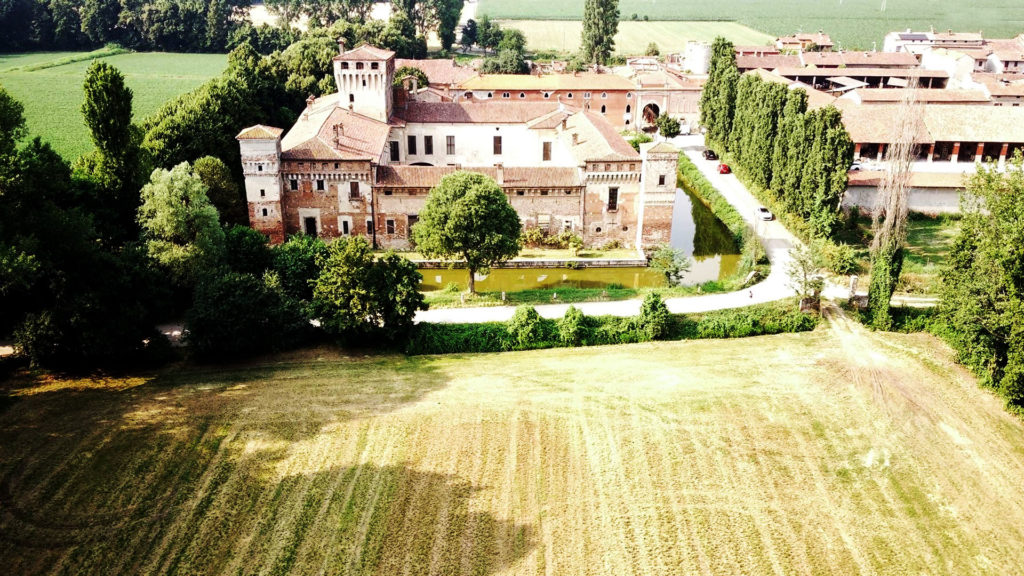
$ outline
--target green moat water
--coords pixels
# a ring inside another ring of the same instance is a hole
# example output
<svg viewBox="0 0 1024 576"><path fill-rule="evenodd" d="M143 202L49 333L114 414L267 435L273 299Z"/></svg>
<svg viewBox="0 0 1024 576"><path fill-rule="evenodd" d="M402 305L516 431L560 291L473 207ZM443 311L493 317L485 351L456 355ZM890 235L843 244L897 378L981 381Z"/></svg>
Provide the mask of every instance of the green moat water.
<svg viewBox="0 0 1024 576"><path fill-rule="evenodd" d="M738 269L740 258L739 251L728 228L711 213L710 209L686 190L678 190L674 209L671 245L684 251L691 260L691 267L684 279L684 284L695 284L725 279ZM664 285L664 277L659 273L644 267L620 267L616 268L542 268L492 269L488 275L477 275L476 290L483 292L516 291L564 287L585 288L602 288L612 284L628 288L660 287ZM422 290L427 291L442 289L453 283L464 289L467 273L465 269L423 269Z"/></svg>

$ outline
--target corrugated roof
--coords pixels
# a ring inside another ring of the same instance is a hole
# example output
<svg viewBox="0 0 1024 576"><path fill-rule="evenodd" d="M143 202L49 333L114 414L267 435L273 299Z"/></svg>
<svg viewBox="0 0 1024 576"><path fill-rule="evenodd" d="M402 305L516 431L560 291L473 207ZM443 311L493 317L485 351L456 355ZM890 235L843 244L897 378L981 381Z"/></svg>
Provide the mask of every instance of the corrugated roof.
<svg viewBox="0 0 1024 576"><path fill-rule="evenodd" d="M375 160L380 156L385 146L390 129L388 124L361 115L338 106L339 94L332 94L318 99L306 108L282 140L282 157L296 159L322 159Z"/></svg>
<svg viewBox="0 0 1024 576"><path fill-rule="evenodd" d="M910 69L892 68L857 68L853 69L782 67L774 69L775 73L785 76L815 76L819 77L840 76L846 76L861 77L865 76L886 77L915 77L948 78L949 74L945 71L914 68Z"/></svg>
<svg viewBox="0 0 1024 576"><path fill-rule="evenodd" d="M844 125L854 143L890 143L896 140L896 132L899 126L900 106L891 104L882 104L870 106L859 106L852 103L848 106L840 106ZM922 144L930 144L935 142L923 123L919 126L915 142Z"/></svg>
<svg viewBox="0 0 1024 576"><path fill-rule="evenodd" d="M259 124L243 129L235 138L240 140L244 139L278 139L284 130L280 128L272 127Z"/></svg>
<svg viewBox="0 0 1024 576"><path fill-rule="evenodd" d="M773 69L781 67L801 67L802 63L799 56L790 54L785 55L781 54L768 54L766 55L741 55L736 57L736 62L738 69L742 71L747 70L760 68L767 69Z"/></svg>
<svg viewBox="0 0 1024 576"><path fill-rule="evenodd" d="M526 123L559 110L559 102L511 102L507 101L485 102L423 102L411 101L403 108L395 108L394 115L408 122L419 123L474 123L517 124Z"/></svg>
<svg viewBox="0 0 1024 576"><path fill-rule="evenodd" d="M1024 142L1024 108L1004 106L983 106L960 104L922 105L922 127L914 142L922 144L930 144L936 142L954 142L971 143L978 142L1001 143L1013 143ZM867 106L857 106L852 103L841 107L844 123L854 143L890 143L894 141L900 110L900 105L882 104Z"/></svg>
<svg viewBox="0 0 1024 576"><path fill-rule="evenodd" d="M436 85L446 86L452 84L457 84L476 76L478 72L467 66L460 66L449 59L406 59L398 58L396 62L396 68L405 67L417 68L425 73L431 85Z"/></svg>
<svg viewBox="0 0 1024 576"><path fill-rule="evenodd" d="M574 74L548 74L536 76L530 75L495 74L482 74L464 81L459 85L462 90L514 91L534 90L547 91L560 91L579 90L588 91L629 90L635 89L634 83L624 77L614 74L585 73Z"/></svg>
<svg viewBox="0 0 1024 576"><path fill-rule="evenodd" d="M378 166L376 185L387 187L427 188L435 186L444 176L460 170L482 174L498 181L498 167L465 167L439 166L433 167L401 165ZM583 186L578 169L574 167L503 167L500 184L505 188L513 188L517 187L534 188L558 187L563 188Z"/></svg>

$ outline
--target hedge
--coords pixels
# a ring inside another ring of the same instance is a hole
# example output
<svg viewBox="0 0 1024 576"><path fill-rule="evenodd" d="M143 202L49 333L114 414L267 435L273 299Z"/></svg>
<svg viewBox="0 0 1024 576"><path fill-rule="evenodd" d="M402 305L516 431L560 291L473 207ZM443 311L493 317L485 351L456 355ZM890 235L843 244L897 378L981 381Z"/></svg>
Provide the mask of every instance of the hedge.
<svg viewBox="0 0 1024 576"><path fill-rule="evenodd" d="M511 330L510 323L498 322L471 324L441 324L423 323L416 326L405 351L409 355L493 352L645 342L658 332L650 329L649 322L657 319L646 320L641 317L583 316L581 320L576 310L572 308L565 318L556 320L540 318L535 319L537 339L522 343L514 326ZM715 311L697 315L669 315L667 325L658 340L683 340L713 338L730 338L809 331L817 325L818 317L798 312L794 302L787 301L735 309ZM565 325L570 322L574 325L571 330L566 330ZM519 326L524 315L520 314Z"/></svg>

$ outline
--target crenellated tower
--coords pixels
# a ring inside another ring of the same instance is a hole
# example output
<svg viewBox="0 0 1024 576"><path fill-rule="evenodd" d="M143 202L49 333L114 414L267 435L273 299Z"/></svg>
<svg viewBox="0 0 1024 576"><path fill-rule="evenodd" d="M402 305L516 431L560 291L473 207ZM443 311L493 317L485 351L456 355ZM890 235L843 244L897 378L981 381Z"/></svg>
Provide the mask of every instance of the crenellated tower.
<svg viewBox="0 0 1024 576"><path fill-rule="evenodd" d="M387 123L391 115L393 102L392 85L395 69L395 53L390 51L363 44L351 50L346 50L344 40L339 38L339 55L333 59L334 74L339 94L339 105L362 115Z"/></svg>

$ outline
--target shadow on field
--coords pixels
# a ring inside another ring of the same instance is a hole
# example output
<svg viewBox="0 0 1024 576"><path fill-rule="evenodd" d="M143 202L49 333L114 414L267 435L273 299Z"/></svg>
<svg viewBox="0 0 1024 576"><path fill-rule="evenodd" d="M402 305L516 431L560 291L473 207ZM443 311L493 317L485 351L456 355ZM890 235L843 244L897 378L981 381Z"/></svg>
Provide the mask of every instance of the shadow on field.
<svg viewBox="0 0 1024 576"><path fill-rule="evenodd" d="M356 456L338 452L345 437L342 424L390 413L447 385L448 376L437 359L374 355L343 357L318 354L314 357L288 357L281 361L230 367L179 367L136 379L25 382L6 389L19 399L0 413L0 555L7 574L51 573L60 561L66 573L130 574L180 572L213 573L231 564L233 573L246 566L301 566L295 573L320 572L306 556L319 554L330 567L357 560L355 572L402 572L406 563L449 566L448 572L486 574L522 557L534 546L533 528L470 510L472 496L481 490L458 477L419 471L402 465L346 467Z"/></svg>

